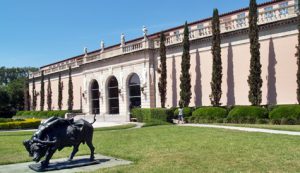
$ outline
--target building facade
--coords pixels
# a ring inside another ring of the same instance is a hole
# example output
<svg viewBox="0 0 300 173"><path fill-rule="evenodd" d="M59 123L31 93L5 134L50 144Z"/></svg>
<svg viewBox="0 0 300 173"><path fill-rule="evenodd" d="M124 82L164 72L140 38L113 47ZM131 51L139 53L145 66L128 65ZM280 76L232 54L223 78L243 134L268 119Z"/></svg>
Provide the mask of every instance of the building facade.
<svg viewBox="0 0 300 173"><path fill-rule="evenodd" d="M134 107L151 108L160 107L160 96L158 90L158 81L159 77L158 68L160 63L159 50L159 33L147 35L147 29L143 27L143 37L125 42L125 37L122 33L120 44L108 47L104 47L103 41L100 49L90 52L85 49L84 54L41 67L39 71L31 74L29 90L32 91L32 80L34 76L37 94L37 108L39 108L40 100L40 87L41 71L45 73L45 78L50 77L53 95L52 110L58 110L58 77L61 73L63 85L63 109L67 110L68 94L68 69L71 65L74 94L74 109L81 109L86 115L97 114L99 120L108 121L129 121L130 109ZM297 61L295 57L298 31L297 4L297 0L280 0L263 3L259 5L259 19L258 23L260 30L261 57L263 85L262 90L262 104L293 104L297 102L296 89L296 83ZM223 72L222 85L222 97L221 101L223 105L250 105L248 98L249 87L247 82L250 64L250 47L248 33L248 8L244 8L220 16L222 59ZM211 92L210 84L212 69L211 38L211 18L189 23L191 66L190 70L192 89L192 97L190 106L205 106L210 105L209 96ZM167 94L166 107L176 107L179 103L180 81L183 32L183 26L180 26L163 31L166 36L167 58ZM47 79L44 86L48 86Z"/></svg>

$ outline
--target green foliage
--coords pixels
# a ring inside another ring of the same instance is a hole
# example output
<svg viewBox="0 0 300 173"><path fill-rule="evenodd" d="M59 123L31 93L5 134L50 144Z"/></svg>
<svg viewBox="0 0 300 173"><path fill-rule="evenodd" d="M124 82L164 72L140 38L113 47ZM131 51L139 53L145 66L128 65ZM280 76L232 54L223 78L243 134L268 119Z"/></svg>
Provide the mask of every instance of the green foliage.
<svg viewBox="0 0 300 173"><path fill-rule="evenodd" d="M34 129L38 128L39 124L40 126L41 120L37 119L27 119L25 120L16 120L8 122L0 122L0 128L1 130L14 129Z"/></svg>
<svg viewBox="0 0 300 173"><path fill-rule="evenodd" d="M221 89L222 81L222 68L221 49L221 45L220 47L221 42L220 31L220 25L219 14L217 9L214 9L212 23L212 50L211 50L213 58L212 68L212 72L211 87L211 92L210 96L211 104L214 106L219 106L221 105L220 101L222 94L222 87Z"/></svg>
<svg viewBox="0 0 300 173"><path fill-rule="evenodd" d="M47 96L47 103L48 109L46 110L51 111L52 109L52 92L51 85L50 76L48 76L48 81Z"/></svg>
<svg viewBox="0 0 300 173"><path fill-rule="evenodd" d="M29 72L33 72L38 70L37 68L29 67L18 68L12 67L13 68L0 67L0 85L6 86L7 85L11 82L15 80L23 78L23 79L28 77L29 76Z"/></svg>
<svg viewBox="0 0 300 173"><path fill-rule="evenodd" d="M63 95L62 91L63 93L63 84L61 80L61 73L59 73L58 89L58 106L59 110L62 110L62 105Z"/></svg>
<svg viewBox="0 0 300 173"><path fill-rule="evenodd" d="M282 106L277 106L269 113L269 117L272 123L275 124L295 124L300 122L300 105L280 105Z"/></svg>
<svg viewBox="0 0 300 173"><path fill-rule="evenodd" d="M186 21L184 29L183 47L183 51L181 65L180 87L180 100L179 102L180 106L184 107L188 107L189 105L192 93L191 92L191 84L190 67L190 49L189 32L188 25Z"/></svg>
<svg viewBox="0 0 300 173"><path fill-rule="evenodd" d="M73 110L73 103L74 105L73 100L74 96L73 95L73 88L72 75L71 77L72 72L71 65L69 68L69 76L68 91L68 110L71 111Z"/></svg>
<svg viewBox="0 0 300 173"><path fill-rule="evenodd" d="M41 74L41 83L40 98L40 110L43 111L44 110L45 96L44 80L44 71L42 71Z"/></svg>
<svg viewBox="0 0 300 173"><path fill-rule="evenodd" d="M42 119L49 118L54 116L55 117L60 117L64 118L66 113L67 113L71 111L64 110L58 110L54 111L19 111L16 113L16 117L21 118L38 118ZM81 111L79 110L75 110L70 112L72 113L81 113Z"/></svg>
<svg viewBox="0 0 300 173"><path fill-rule="evenodd" d="M10 101L10 97L7 91L6 92L6 87L0 86L0 118L10 118L12 117L14 113L12 109L11 108Z"/></svg>
<svg viewBox="0 0 300 173"><path fill-rule="evenodd" d="M214 122L218 122L216 121L222 120L223 123L223 119L226 118L227 114L227 110L223 108L219 107L201 107L203 108L199 108L192 113L192 117L189 118L189 121L193 122L195 120L204 122L205 121L207 123Z"/></svg>
<svg viewBox="0 0 300 173"><path fill-rule="evenodd" d="M10 98L10 99L9 103L11 108L17 110L23 110L24 108L24 83L25 79L24 78L20 78L13 81L12 81L5 86L7 92Z"/></svg>
<svg viewBox="0 0 300 173"><path fill-rule="evenodd" d="M193 110L195 109L188 107L184 107L183 110L183 117L188 117L192 116ZM174 112L174 116L176 116L173 118L177 119L179 114L179 110L177 108Z"/></svg>
<svg viewBox="0 0 300 173"><path fill-rule="evenodd" d="M251 124L255 123L260 119L267 119L268 117L268 110L264 108L256 106L236 106L229 112L228 117L228 121L234 123L251 123Z"/></svg>
<svg viewBox="0 0 300 173"><path fill-rule="evenodd" d="M26 121L23 119L19 119L5 118L0 118L0 123L10 122L17 121Z"/></svg>
<svg viewBox="0 0 300 173"><path fill-rule="evenodd" d="M168 109L162 108L135 108L131 110L132 117L136 118L138 122L153 123L164 124L164 122L167 122L170 118L169 119Z"/></svg>
<svg viewBox="0 0 300 173"><path fill-rule="evenodd" d="M5 108L9 107L10 98L8 93L5 88L0 86L0 110L4 110Z"/></svg>
<svg viewBox="0 0 300 173"><path fill-rule="evenodd" d="M176 107L172 107L168 109L167 110L168 117L167 122L172 122L175 115L174 114L177 108ZM177 118L176 116L175 118Z"/></svg>
<svg viewBox="0 0 300 173"><path fill-rule="evenodd" d="M165 108L166 94L167 88L166 90L167 84L167 73L166 56L166 51L165 40L165 36L163 32L162 32L160 36L160 50L159 48L160 54L160 66L159 70L160 76L158 85L161 101L161 107L164 108Z"/></svg>
<svg viewBox="0 0 300 173"><path fill-rule="evenodd" d="M262 85L261 73L260 52L259 33L259 29L257 24L258 18L258 12L257 7L256 0L252 0L250 1L249 14L249 28L250 48L251 57L250 64L250 74L248 77L248 84L250 88L248 96L249 100L252 104L252 105L259 106L262 100L262 93L261 89Z"/></svg>

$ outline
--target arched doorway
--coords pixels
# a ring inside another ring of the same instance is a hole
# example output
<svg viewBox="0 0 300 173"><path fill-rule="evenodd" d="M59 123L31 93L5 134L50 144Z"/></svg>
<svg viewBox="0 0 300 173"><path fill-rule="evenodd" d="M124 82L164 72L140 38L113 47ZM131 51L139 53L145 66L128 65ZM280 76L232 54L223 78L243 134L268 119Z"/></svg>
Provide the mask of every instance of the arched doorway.
<svg viewBox="0 0 300 173"><path fill-rule="evenodd" d="M114 76L110 78L108 82L108 102L109 114L119 114L119 95L118 82L117 80Z"/></svg>
<svg viewBox="0 0 300 173"><path fill-rule="evenodd" d="M95 80L94 80L91 85L91 100L92 110L92 114L99 114L100 112L99 94L99 86L97 81Z"/></svg>
<svg viewBox="0 0 300 173"><path fill-rule="evenodd" d="M128 83L129 93L129 109L131 110L133 108L140 108L141 106L141 92L140 83L140 79L138 75L134 73L134 75L133 73L129 79Z"/></svg>

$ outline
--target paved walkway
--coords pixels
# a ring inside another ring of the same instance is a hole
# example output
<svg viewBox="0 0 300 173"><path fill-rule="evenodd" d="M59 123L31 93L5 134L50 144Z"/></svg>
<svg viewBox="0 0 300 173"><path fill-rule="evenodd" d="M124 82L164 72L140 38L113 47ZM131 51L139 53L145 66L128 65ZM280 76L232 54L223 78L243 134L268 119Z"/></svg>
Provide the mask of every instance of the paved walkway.
<svg viewBox="0 0 300 173"><path fill-rule="evenodd" d="M253 132L267 133L274 134L282 134L287 135L300 136L300 132L287 131L277 130L266 129L254 128L241 127L225 126L219 125L201 124L177 124L180 126L198 127L214 128L223 129L236 130L240 131Z"/></svg>
<svg viewBox="0 0 300 173"><path fill-rule="evenodd" d="M118 166L123 165L127 165L133 163L130 161L124 160L98 154L95 155L95 160L99 161L99 164L74 168L62 169L61 170L49 171L51 173L69 173L82 172L86 172L95 171L102 168L106 168ZM28 162L24 163L21 163L5 165L0 165L0 173L36 173L35 171L31 170L28 166L31 164L35 164L35 162ZM54 166L51 167L58 167L56 168L63 167L58 164L57 165L59 166L55 166L55 162L63 162L67 160L68 159L65 158L61 159L54 159L50 160L50 163L54 163ZM74 161L79 160L77 159L89 158L89 154L88 156L78 156L74 158Z"/></svg>

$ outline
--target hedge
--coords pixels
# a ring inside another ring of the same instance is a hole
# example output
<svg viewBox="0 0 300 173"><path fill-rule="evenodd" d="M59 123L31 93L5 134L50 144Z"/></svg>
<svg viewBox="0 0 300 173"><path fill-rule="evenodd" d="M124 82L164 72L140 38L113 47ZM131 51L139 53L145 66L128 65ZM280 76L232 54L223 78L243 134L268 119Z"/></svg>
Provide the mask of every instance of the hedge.
<svg viewBox="0 0 300 173"><path fill-rule="evenodd" d="M134 108L136 109L132 109L131 113L132 117L136 118L138 122L142 122L152 124L165 124L166 121L167 123L170 118L168 113L168 109L160 108Z"/></svg>
<svg viewBox="0 0 300 173"><path fill-rule="evenodd" d="M260 120L263 120L268 118L268 110L264 108L256 106L236 106L230 111L227 118L227 122L232 123L251 123L251 124L261 121L259 122L264 122Z"/></svg>
<svg viewBox="0 0 300 173"><path fill-rule="evenodd" d="M65 110L59 111L60 110L56 110L54 111L18 111L15 116L25 118L49 118L54 116L55 117L60 117L64 118L66 113L70 112ZM82 112L78 110L74 110L74 111L71 112L73 113L80 113Z"/></svg>
<svg viewBox="0 0 300 173"><path fill-rule="evenodd" d="M7 122L0 123L0 128L1 130L16 129L34 129L38 128L39 124L40 126L41 120L39 119L25 119L27 120L23 120Z"/></svg>
<svg viewBox="0 0 300 173"><path fill-rule="evenodd" d="M189 122L198 123L206 123L219 122L223 122L223 119L226 118L227 114L227 110L223 108L219 107L202 107L204 108L199 108L195 110L192 114L192 115L188 120Z"/></svg>
<svg viewBox="0 0 300 173"><path fill-rule="evenodd" d="M26 121L23 119L18 119L4 118L0 118L0 123L3 123L17 121Z"/></svg>
<svg viewBox="0 0 300 173"><path fill-rule="evenodd" d="M183 110L183 117L186 117L184 118L192 116L193 110L194 112L193 108L188 107L184 107ZM177 108L174 112L174 118L177 119L178 117L179 111Z"/></svg>
<svg viewBox="0 0 300 173"><path fill-rule="evenodd" d="M273 124L295 124L300 122L300 105L280 105L282 106L277 106L273 108L273 110L269 113L269 117Z"/></svg>

